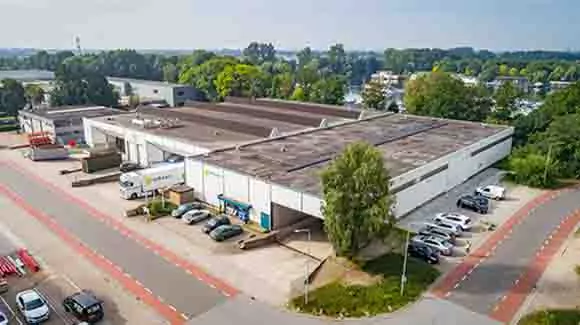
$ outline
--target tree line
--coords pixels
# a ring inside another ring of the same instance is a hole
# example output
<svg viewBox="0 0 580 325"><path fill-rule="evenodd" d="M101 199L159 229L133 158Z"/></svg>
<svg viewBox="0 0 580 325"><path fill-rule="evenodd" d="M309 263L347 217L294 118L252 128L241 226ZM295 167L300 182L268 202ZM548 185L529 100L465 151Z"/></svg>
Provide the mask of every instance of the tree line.
<svg viewBox="0 0 580 325"><path fill-rule="evenodd" d="M448 73L438 71L421 76L407 83L404 100L407 112L413 114L480 122L509 125L514 127L514 150L506 165L515 181L535 187L549 187L557 185L558 180L580 178L580 82L576 82L567 88L548 94L542 106L526 115L518 109L517 102L522 93L511 83L504 83L493 93L482 87L469 86Z"/></svg>

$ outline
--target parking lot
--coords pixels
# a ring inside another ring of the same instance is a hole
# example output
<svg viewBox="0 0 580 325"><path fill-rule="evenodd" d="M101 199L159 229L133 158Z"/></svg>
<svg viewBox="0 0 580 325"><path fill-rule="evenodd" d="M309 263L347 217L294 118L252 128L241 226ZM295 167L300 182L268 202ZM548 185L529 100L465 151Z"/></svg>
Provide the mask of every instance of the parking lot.
<svg viewBox="0 0 580 325"><path fill-rule="evenodd" d="M493 232L490 226L497 228L518 210L533 199L542 193L543 191L501 182L502 172L491 167L448 192L414 211L399 222L400 226L412 232L416 232L427 223L432 223L435 216L439 213L457 213L469 217L472 221L473 228L458 237L452 251L452 255L443 258L439 269L445 272L460 262L467 253L474 250L486 240ZM457 201L462 195L473 194L476 188L489 185L500 185L506 189L505 200L489 200L489 213L483 214L466 209L456 207Z"/></svg>

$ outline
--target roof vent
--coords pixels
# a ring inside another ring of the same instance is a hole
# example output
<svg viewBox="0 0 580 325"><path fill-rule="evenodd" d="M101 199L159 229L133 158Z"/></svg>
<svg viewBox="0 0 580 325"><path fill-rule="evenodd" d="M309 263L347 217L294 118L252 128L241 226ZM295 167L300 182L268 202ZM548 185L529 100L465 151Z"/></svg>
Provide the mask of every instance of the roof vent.
<svg viewBox="0 0 580 325"><path fill-rule="evenodd" d="M216 130L212 133L216 136L220 135L220 131Z"/></svg>
<svg viewBox="0 0 580 325"><path fill-rule="evenodd" d="M280 152L287 152L287 149L285 145L284 145L280 148Z"/></svg>

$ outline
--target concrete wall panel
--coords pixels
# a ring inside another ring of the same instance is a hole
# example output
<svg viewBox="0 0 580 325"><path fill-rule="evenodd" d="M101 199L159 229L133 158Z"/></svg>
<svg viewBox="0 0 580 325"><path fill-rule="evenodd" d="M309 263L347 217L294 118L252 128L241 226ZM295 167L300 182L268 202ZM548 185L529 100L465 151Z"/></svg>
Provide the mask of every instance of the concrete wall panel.
<svg viewBox="0 0 580 325"><path fill-rule="evenodd" d="M190 159L186 159L185 164L185 173L186 185L192 187L194 190L195 196L201 199L201 200L205 200L203 188L203 164L201 161Z"/></svg>
<svg viewBox="0 0 580 325"><path fill-rule="evenodd" d="M321 218L322 218L322 201L320 198L307 194L302 194L302 211L307 214Z"/></svg>
<svg viewBox="0 0 580 325"><path fill-rule="evenodd" d="M218 195L223 194L224 192L224 187L223 170L214 166L204 165L203 168L203 177L204 193L205 201L213 205L218 206L219 204Z"/></svg>
<svg viewBox="0 0 580 325"><path fill-rule="evenodd" d="M285 206L298 211L302 211L301 193L278 185L272 184L272 202Z"/></svg>
<svg viewBox="0 0 580 325"><path fill-rule="evenodd" d="M253 221L259 221L260 216L261 212L271 215L271 185L263 181L253 178L249 178L249 203L252 204L251 216Z"/></svg>
<svg viewBox="0 0 580 325"><path fill-rule="evenodd" d="M224 195L244 203L250 203L249 187L249 183L248 176L243 175L227 170L223 170L224 180Z"/></svg>

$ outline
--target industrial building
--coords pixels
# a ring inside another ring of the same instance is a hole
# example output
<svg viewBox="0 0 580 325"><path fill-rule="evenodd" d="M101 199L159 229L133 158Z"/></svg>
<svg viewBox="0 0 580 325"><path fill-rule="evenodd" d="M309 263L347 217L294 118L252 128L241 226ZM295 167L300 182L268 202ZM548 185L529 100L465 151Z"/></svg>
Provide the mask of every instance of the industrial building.
<svg viewBox="0 0 580 325"><path fill-rule="evenodd" d="M66 144L73 140L76 143L85 143L84 127L82 122L84 117L96 117L113 115L123 113L121 111L106 107L100 106L65 106L30 110L19 110L18 120L22 131L26 133L45 132L49 134L56 143Z"/></svg>
<svg viewBox="0 0 580 325"><path fill-rule="evenodd" d="M84 123L87 144L94 147L103 146L116 146L126 160L136 162L143 166L149 166L166 158L170 155L190 156L208 152L241 143L268 138L308 128L315 128L358 118L361 112L335 109L321 106L307 113L302 108L290 107L272 107L272 105L284 106L284 103L268 104L262 101L250 104L247 100L230 99L229 102L218 104L195 102L187 102L185 107L159 109L148 107L140 107L133 113L114 116L86 118Z"/></svg>
<svg viewBox="0 0 580 325"><path fill-rule="evenodd" d="M231 202L238 202L241 209L264 228L275 229L288 225L310 216L322 218L321 207L323 203L319 175L322 169L349 144L358 141L365 141L372 144L383 153L384 160L392 178L392 190L396 197L395 216L402 217L430 200L458 185L508 155L511 149L513 128L507 127L388 113L323 128L306 130L291 134L234 147L186 159L186 183L195 189L197 196L206 201L218 205L226 198Z"/></svg>
<svg viewBox="0 0 580 325"><path fill-rule="evenodd" d="M199 94L193 87L187 85L177 84L165 82L145 80L113 77L107 77L108 81L122 97L129 94L138 96L141 102L146 103L164 103L171 107L176 107L183 106L187 100L198 100ZM127 85L130 85L131 90L127 89Z"/></svg>
<svg viewBox="0 0 580 325"><path fill-rule="evenodd" d="M141 108L135 113L104 117L85 118L84 124L87 143L93 146L114 145L123 153L124 158L148 166L172 154L187 156L185 166L186 184L193 188L197 197L214 205L227 204L267 229L277 229L307 217L323 218L321 211L322 199L319 172L349 144L358 141L366 141L382 152L392 179L392 189L396 197L395 216L401 217L459 184L508 155L511 149L513 129L509 127L398 114L350 110L334 106L261 99L251 100L230 98L223 104L188 102L185 107L168 109Z"/></svg>

